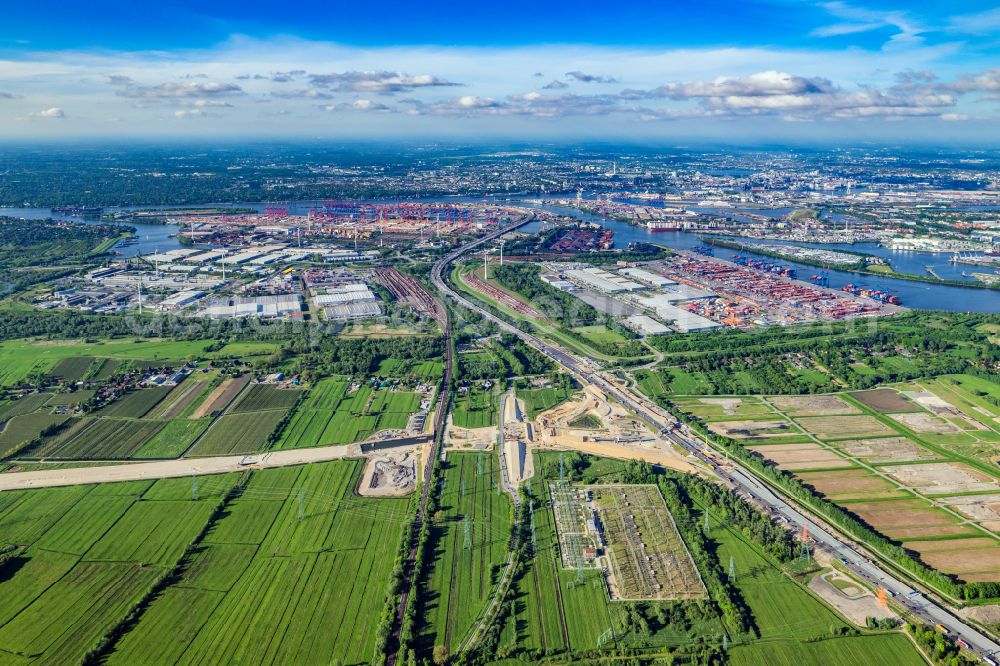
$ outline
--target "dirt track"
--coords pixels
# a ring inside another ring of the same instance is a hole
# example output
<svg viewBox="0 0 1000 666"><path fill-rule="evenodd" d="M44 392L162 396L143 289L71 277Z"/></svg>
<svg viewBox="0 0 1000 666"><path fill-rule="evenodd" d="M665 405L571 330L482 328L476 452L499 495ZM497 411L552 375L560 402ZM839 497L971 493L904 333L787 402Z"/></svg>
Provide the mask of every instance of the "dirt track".
<svg viewBox="0 0 1000 666"><path fill-rule="evenodd" d="M360 447L356 444L280 451L263 454L201 458L192 458L144 463L122 464L96 467L66 468L26 472L15 472L0 474L0 491L138 480L184 477L256 469L290 466L360 456Z"/></svg>

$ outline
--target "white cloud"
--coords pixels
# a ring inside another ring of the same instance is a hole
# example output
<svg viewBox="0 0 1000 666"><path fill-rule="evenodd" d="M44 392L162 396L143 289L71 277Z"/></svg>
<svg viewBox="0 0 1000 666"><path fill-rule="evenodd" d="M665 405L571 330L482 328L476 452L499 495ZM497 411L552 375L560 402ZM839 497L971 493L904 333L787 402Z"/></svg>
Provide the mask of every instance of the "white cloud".
<svg viewBox="0 0 1000 666"><path fill-rule="evenodd" d="M837 1L821 3L820 6L835 17L845 21L815 29L812 34L819 37L835 37L888 28L894 29L895 33L886 46L897 46L918 44L922 42L925 30L910 19L904 11L883 11L854 6L838 0Z"/></svg>
<svg viewBox="0 0 1000 666"><path fill-rule="evenodd" d="M433 75L426 74L412 75L399 72L381 71L350 71L342 73L314 74L308 77L314 86L341 92L358 92L385 95L411 91L424 88L449 87L461 85Z"/></svg>
<svg viewBox="0 0 1000 666"><path fill-rule="evenodd" d="M1000 7L977 13L954 16L949 21L949 30L960 33L975 35L991 35L1000 30Z"/></svg>
<svg viewBox="0 0 1000 666"><path fill-rule="evenodd" d="M30 114L30 117L41 119L62 119L66 117L64 111L58 107L51 107L46 109L36 112Z"/></svg>
<svg viewBox="0 0 1000 666"><path fill-rule="evenodd" d="M202 111L206 121L196 126L215 135L256 133L264 122L271 133L318 135L389 128L398 133L473 131L535 127L595 134L641 126L640 120L700 118L707 128L711 118L770 117L774 121L964 114L988 119L993 110L974 106L994 91L987 68L996 62L974 53L958 61L956 43L872 51L860 49L826 50L754 48L663 49L583 46L467 47L355 47L289 38L258 40L236 37L211 49L158 53L136 52L23 52L17 60L0 60L0 82L15 101L0 100L0 136L15 136L24 130L4 121L28 117L31 111L47 105L74 110L65 122L33 125L38 132L98 133L109 116L121 119L113 131L153 133L177 131L178 123L157 124L165 110ZM575 76L545 84L548 78L536 76L542 62L545 72L570 72L591 80L594 86L584 86ZM629 87L607 83L610 66L628 76ZM532 124L550 118L579 118L579 122ZM328 113L344 113L344 122L331 124ZM563 94L584 87L604 94ZM404 97L411 98L380 106L374 100ZM475 118L495 119L491 125L474 125ZM274 116L278 103L288 120ZM392 112L406 112L413 120L401 119ZM203 113L226 107L225 114Z"/></svg>
<svg viewBox="0 0 1000 666"><path fill-rule="evenodd" d="M325 105L322 107L325 111L332 112L352 111L357 112L392 112L395 110L385 104L366 99L360 99L350 102L346 102L335 104Z"/></svg>
<svg viewBox="0 0 1000 666"><path fill-rule="evenodd" d="M752 74L745 77L719 77L711 81L698 81L687 83L669 83L646 92L629 90L624 94L633 94L640 97L659 97L679 100L683 99L732 96L751 97L796 94L807 94L827 92L833 88L830 80L819 78L808 78L771 70Z"/></svg>
<svg viewBox="0 0 1000 666"><path fill-rule="evenodd" d="M204 82L169 82L152 85L142 85L122 75L114 75L108 78L110 84L121 86L116 92L117 96L139 99L179 99L217 97L237 96L245 94L238 84L214 81Z"/></svg>
<svg viewBox="0 0 1000 666"><path fill-rule="evenodd" d="M578 70L565 73L567 77L583 83L605 83L607 84L619 82L615 78L606 76L590 74Z"/></svg>

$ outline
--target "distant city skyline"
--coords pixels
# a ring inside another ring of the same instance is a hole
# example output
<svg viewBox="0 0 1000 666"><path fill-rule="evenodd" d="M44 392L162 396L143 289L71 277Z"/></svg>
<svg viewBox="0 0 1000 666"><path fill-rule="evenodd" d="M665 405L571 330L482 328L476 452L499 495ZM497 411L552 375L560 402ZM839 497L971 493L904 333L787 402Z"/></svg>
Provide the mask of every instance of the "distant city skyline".
<svg viewBox="0 0 1000 666"><path fill-rule="evenodd" d="M362 138L419 137L478 139L526 138L676 141L818 141L1000 144L1000 8L963 0L941 3L760 0L741 2L595 4L553 2L541 7L519 0L501 6L472 3L357 3L347 6L292 1L280 4L214 2L208 10L188 1L151 6L101 0L73 6L41 1L5 8L5 28L0 40L0 139L65 138Z"/></svg>

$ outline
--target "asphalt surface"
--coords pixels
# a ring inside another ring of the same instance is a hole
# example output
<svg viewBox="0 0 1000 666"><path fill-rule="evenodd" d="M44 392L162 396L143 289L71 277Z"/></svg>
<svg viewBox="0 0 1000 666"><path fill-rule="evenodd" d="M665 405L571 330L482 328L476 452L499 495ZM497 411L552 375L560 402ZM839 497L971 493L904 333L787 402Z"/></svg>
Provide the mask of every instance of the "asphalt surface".
<svg viewBox="0 0 1000 666"><path fill-rule="evenodd" d="M637 417L660 430L661 434L724 478L728 478L735 488L774 517L779 516L798 532L807 524L808 534L816 546L824 548L838 558L845 567L871 584L884 586L893 603L897 603L925 623L945 627L953 639L960 639L969 645L967 650L988 663L993 663L993 656L1000 651L1000 645L965 622L935 601L918 592L915 588L886 571L869 558L861 547L846 540L824 528L792 506L747 470L731 460L724 467L715 457L704 452L704 445L682 430L678 421L654 403L603 377L593 360L580 358L508 323L451 289L441 277L443 270L458 257L524 224L526 220L456 249L437 262L433 268L432 279L436 287L462 305L492 322L505 332L513 334L563 367L582 382L594 384L635 413Z"/></svg>

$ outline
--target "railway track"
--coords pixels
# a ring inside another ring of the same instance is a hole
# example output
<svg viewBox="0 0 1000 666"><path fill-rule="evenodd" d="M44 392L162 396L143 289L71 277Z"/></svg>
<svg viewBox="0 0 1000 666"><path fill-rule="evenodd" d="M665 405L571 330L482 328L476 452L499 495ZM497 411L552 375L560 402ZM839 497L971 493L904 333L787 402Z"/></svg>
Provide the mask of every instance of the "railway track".
<svg viewBox="0 0 1000 666"><path fill-rule="evenodd" d="M432 278L436 287L462 305L497 325L502 330L517 336L583 382L594 384L635 414L639 418L659 429L661 434L717 475L725 479L746 498L772 516L779 516L796 530L808 525L809 535L817 545L840 559L844 566L871 585L884 587L901 607L921 621L931 625L939 624L949 628L949 633L969 645L968 651L985 663L993 664L1000 653L1000 644L964 621L944 604L923 594L890 566L878 564L865 547L842 535L781 495L779 488L774 488L732 459L724 464L692 433L686 431L670 414L648 399L608 380L590 362L515 326L452 290L441 278L442 269L459 256L489 239L485 238L451 253L435 265Z"/></svg>
<svg viewBox="0 0 1000 666"><path fill-rule="evenodd" d="M444 425L450 391L453 363L451 329L447 311L442 301L431 296L419 282L392 269L379 269L375 277L388 280L386 287L395 293L397 286L405 294L407 299L412 298L426 307L442 328L445 339L445 362L444 375L434 420L434 437L430 454L426 459L423 472L423 482L419 504L412 528L407 559L404 563L402 589L392 628L386 643L386 666L395 666L398 660L402 627L409 599L414 590L413 578L421 529L426 517L426 508L429 498L434 467L439 459L443 443ZM445 267L462 254L494 239L533 220L535 216L529 215L514 223L450 252L436 262L432 268L432 279L437 287L441 283L441 274Z"/></svg>

